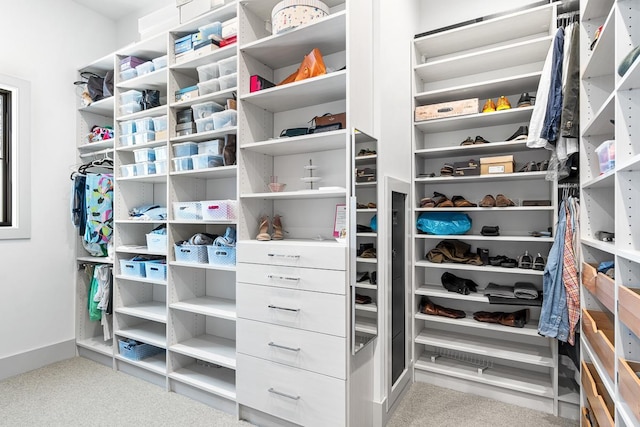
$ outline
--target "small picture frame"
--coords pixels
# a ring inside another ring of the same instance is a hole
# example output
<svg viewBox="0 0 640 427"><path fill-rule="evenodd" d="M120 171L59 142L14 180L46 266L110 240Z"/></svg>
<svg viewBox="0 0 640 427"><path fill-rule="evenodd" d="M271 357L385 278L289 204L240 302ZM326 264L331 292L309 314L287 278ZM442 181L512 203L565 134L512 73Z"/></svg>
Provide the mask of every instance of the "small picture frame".
<svg viewBox="0 0 640 427"><path fill-rule="evenodd" d="M345 204L337 204L335 211L334 224L333 237L338 240L342 240L346 239L347 235L347 212Z"/></svg>

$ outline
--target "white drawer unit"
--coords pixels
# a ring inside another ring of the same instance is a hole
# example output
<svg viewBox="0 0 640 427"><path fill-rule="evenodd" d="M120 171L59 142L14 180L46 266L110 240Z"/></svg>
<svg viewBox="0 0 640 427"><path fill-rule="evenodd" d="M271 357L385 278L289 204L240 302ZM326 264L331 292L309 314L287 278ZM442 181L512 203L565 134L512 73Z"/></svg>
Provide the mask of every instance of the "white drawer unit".
<svg viewBox="0 0 640 427"><path fill-rule="evenodd" d="M266 242L260 241L238 241L238 262L301 267L338 270L345 270L347 261L347 249L345 245L334 242L316 242L286 240L277 242L273 241Z"/></svg>
<svg viewBox="0 0 640 427"><path fill-rule="evenodd" d="M296 290L241 283L237 283L236 297L238 317L301 329L329 334L341 337L346 337L346 296Z"/></svg>
<svg viewBox="0 0 640 427"><path fill-rule="evenodd" d="M345 381L249 356L242 354L238 354L236 377L236 386L238 403L254 408L291 422L305 426L332 427L346 426L346 386Z"/></svg>
<svg viewBox="0 0 640 427"><path fill-rule="evenodd" d="M237 322L237 337L236 348L237 352L258 357L264 359L346 380L346 357L347 351L345 338L284 327L240 318Z"/></svg>
<svg viewBox="0 0 640 427"><path fill-rule="evenodd" d="M342 295L346 294L346 276L344 271L315 269L273 265L266 265L246 263L239 263L237 269L237 280L240 282L257 284L278 287L338 294Z"/></svg>

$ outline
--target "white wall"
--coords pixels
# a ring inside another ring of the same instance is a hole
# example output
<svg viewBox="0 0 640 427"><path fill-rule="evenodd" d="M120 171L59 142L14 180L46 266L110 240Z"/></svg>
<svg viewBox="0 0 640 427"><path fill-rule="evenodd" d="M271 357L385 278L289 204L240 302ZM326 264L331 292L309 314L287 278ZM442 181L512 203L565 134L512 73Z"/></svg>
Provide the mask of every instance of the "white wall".
<svg viewBox="0 0 640 427"><path fill-rule="evenodd" d="M0 379L2 375L2 361L10 356L74 339L74 245L69 210L70 173L76 157L75 108L75 88L72 83L76 78L76 69L115 50L115 24L108 20L69 0L40 0L18 1L0 0L2 23L0 27L0 68L3 74L11 75L31 82L31 189L31 238L27 240L0 240Z"/></svg>
<svg viewBox="0 0 640 427"><path fill-rule="evenodd" d="M175 6L175 0L156 0L152 7L143 9L136 13L132 13L117 21L116 26L117 33L116 34L116 39L117 47L120 48L124 47L132 43L140 40L140 35L138 29L138 19L150 13L160 9L166 6L172 5Z"/></svg>

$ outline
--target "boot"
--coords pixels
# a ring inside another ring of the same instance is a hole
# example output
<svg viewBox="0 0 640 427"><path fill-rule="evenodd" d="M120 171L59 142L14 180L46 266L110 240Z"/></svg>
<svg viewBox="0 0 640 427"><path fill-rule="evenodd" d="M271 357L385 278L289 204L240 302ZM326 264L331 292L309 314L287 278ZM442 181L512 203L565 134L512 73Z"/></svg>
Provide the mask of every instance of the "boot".
<svg viewBox="0 0 640 427"><path fill-rule="evenodd" d="M529 319L530 313L529 309L524 309L511 313L505 313L500 317L499 322L501 325L513 327L523 328Z"/></svg>
<svg viewBox="0 0 640 427"><path fill-rule="evenodd" d="M424 314L435 315L451 318L457 319L467 317L464 311L443 307L433 303L425 296L423 296L420 303L419 307L419 311Z"/></svg>
<svg viewBox="0 0 640 427"><path fill-rule="evenodd" d="M236 135L230 134L225 136L225 139L223 151L224 165L227 166L236 165Z"/></svg>

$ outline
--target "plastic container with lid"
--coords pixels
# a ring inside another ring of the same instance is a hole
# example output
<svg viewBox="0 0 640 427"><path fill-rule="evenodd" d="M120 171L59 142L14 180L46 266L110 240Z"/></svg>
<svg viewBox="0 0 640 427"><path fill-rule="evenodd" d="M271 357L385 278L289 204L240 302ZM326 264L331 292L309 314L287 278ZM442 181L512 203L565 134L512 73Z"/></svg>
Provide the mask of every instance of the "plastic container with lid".
<svg viewBox="0 0 640 427"><path fill-rule="evenodd" d="M216 78L203 82L197 84L199 93L201 95L203 95L216 92L220 90L220 87L219 80Z"/></svg>
<svg viewBox="0 0 640 427"><path fill-rule="evenodd" d="M154 124L153 119L149 117L145 117L145 118L136 119L134 120L136 132L151 131L155 130L154 129Z"/></svg>
<svg viewBox="0 0 640 427"><path fill-rule="evenodd" d="M143 149L139 149L133 150L135 162L137 163L144 162L148 162L155 161L156 158L154 149L150 148L141 148Z"/></svg>
<svg viewBox="0 0 640 427"><path fill-rule="evenodd" d="M130 68L121 72L120 73L120 81L124 81L137 77L137 72L135 68Z"/></svg>
<svg viewBox="0 0 640 427"><path fill-rule="evenodd" d="M180 157L189 156L193 155L198 154L198 144L194 142L186 142L182 143L177 143L173 145L174 157Z"/></svg>
<svg viewBox="0 0 640 427"><path fill-rule="evenodd" d="M195 119L196 125L197 133L200 133L212 131L215 129L213 119L211 115L208 116L200 119Z"/></svg>
<svg viewBox="0 0 640 427"><path fill-rule="evenodd" d="M155 140L155 132L153 131L146 131L142 132L136 132L134 135L135 145L144 144Z"/></svg>
<svg viewBox="0 0 640 427"><path fill-rule="evenodd" d="M615 140L606 140L598 146L595 150L598 157L600 173L603 174L615 169Z"/></svg>
<svg viewBox="0 0 640 427"><path fill-rule="evenodd" d="M136 163L135 166L136 172L136 176L139 176L152 175L156 173L155 164L154 162L146 162Z"/></svg>
<svg viewBox="0 0 640 427"><path fill-rule="evenodd" d="M215 78L219 77L219 73L218 62L207 64L196 67L196 69L198 74L199 82L203 82Z"/></svg>
<svg viewBox="0 0 640 427"><path fill-rule="evenodd" d="M199 154L191 156L193 164L193 169L204 169L216 167L224 166L224 161L223 156L210 154Z"/></svg>
<svg viewBox="0 0 640 427"><path fill-rule="evenodd" d="M185 171L192 170L193 168L193 164L191 156L186 156L182 157L176 157L172 159L174 166L174 171Z"/></svg>
<svg viewBox="0 0 640 427"><path fill-rule="evenodd" d="M167 160L156 160L155 164L156 170L156 174L166 174L167 170Z"/></svg>
<svg viewBox="0 0 640 427"><path fill-rule="evenodd" d="M237 87L237 73L233 73L223 76L219 77L220 90L224 90Z"/></svg>
<svg viewBox="0 0 640 427"><path fill-rule="evenodd" d="M130 103L124 104L120 106L120 114L123 115L127 115L132 114L138 112L142 110L141 104L138 102L132 102Z"/></svg>
<svg viewBox="0 0 640 427"><path fill-rule="evenodd" d="M219 111L223 111L224 107L217 103L212 101L192 105L193 117L195 120L204 118L209 116L213 113Z"/></svg>
<svg viewBox="0 0 640 427"><path fill-rule="evenodd" d="M167 158L167 147L165 146L160 146L162 147L157 147L153 148L156 162L157 161L166 160Z"/></svg>
<svg viewBox="0 0 640 427"><path fill-rule="evenodd" d="M211 118L213 122L214 129L223 129L221 128L236 126L237 122L237 110L225 110L211 114Z"/></svg>
<svg viewBox="0 0 640 427"><path fill-rule="evenodd" d="M168 120L167 119L167 115L165 115L158 117L154 117L152 118L153 122L153 126L155 131L162 131L167 129Z"/></svg>
<svg viewBox="0 0 640 427"><path fill-rule="evenodd" d="M166 67L167 65L167 54L163 56L159 57L152 60L154 67L155 71Z"/></svg>
<svg viewBox="0 0 640 427"><path fill-rule="evenodd" d="M235 73L237 72L237 57L235 54L234 56L224 59L218 61L219 76L223 76Z"/></svg>
<svg viewBox="0 0 640 427"><path fill-rule="evenodd" d="M126 104L135 102L137 103L141 101L142 97L142 92L141 92L137 90L129 90L120 94L120 98L121 104Z"/></svg>
<svg viewBox="0 0 640 427"><path fill-rule="evenodd" d="M152 61L147 61L135 67L138 76L141 76L149 73L154 71L154 65Z"/></svg>
<svg viewBox="0 0 640 427"><path fill-rule="evenodd" d="M129 120L125 121L121 121L120 124L120 133L123 135L128 134L132 134L136 131L135 122L134 120Z"/></svg>
<svg viewBox="0 0 640 427"><path fill-rule="evenodd" d="M134 134L123 134L125 135L120 135L119 139L120 143L120 146L131 146L135 144L135 141Z"/></svg>
<svg viewBox="0 0 640 427"><path fill-rule="evenodd" d="M208 24L198 27L198 29L202 36L202 39L205 40L212 38L216 40L222 39L222 23L218 21L215 21Z"/></svg>
<svg viewBox="0 0 640 427"><path fill-rule="evenodd" d="M210 154L219 155L223 152L224 144L224 139L216 139L208 141L198 143L198 154Z"/></svg>
<svg viewBox="0 0 640 427"><path fill-rule="evenodd" d="M127 165L121 165L120 168L121 174L120 174L122 178L132 177L136 175L136 171L135 166L134 164L129 164Z"/></svg>

